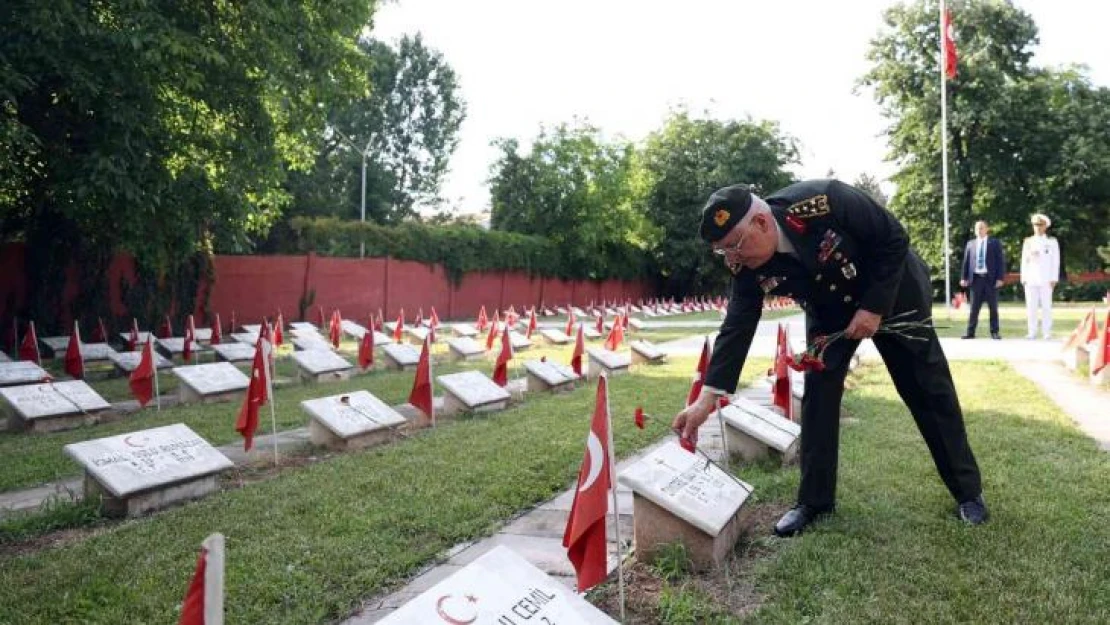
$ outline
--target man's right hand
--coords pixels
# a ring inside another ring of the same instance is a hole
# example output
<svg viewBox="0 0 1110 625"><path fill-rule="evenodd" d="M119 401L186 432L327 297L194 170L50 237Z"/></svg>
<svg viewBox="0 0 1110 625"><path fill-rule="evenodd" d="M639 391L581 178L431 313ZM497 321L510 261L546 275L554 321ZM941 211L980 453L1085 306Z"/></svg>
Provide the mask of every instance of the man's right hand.
<svg viewBox="0 0 1110 625"><path fill-rule="evenodd" d="M715 408L717 400L717 395L704 390L697 400L680 412L675 418L672 424L672 429L681 437L696 443L698 430L703 423L707 420Z"/></svg>
<svg viewBox="0 0 1110 625"><path fill-rule="evenodd" d="M968 285L968 281L966 280L960 280L959 283L962 288L966 288Z"/></svg>

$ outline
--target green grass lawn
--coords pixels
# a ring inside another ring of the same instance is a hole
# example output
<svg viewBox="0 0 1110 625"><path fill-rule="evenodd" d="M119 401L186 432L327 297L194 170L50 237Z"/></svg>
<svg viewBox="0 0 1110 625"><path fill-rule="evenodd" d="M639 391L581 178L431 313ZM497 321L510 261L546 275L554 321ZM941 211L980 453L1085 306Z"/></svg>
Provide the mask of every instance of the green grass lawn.
<svg viewBox="0 0 1110 625"><path fill-rule="evenodd" d="M494 531L503 521L569 487L581 461L594 397L592 386L564 395L534 395L518 407L480 418L462 418L384 447L339 456L309 466L286 470L269 480L228 491L150 517L118 523L64 545L23 554L0 553L0 623L65 623L173 622L192 571L201 539L216 530L227 536L227 623L320 623L349 615L361 600L400 583L443 550ZM623 456L662 436L684 399L695 359L687 358L613 379L611 399L616 450ZM292 388L278 392L283 421L304 420L293 401L311 389ZM634 427L631 415L638 404L656 416L642 432ZM753 361L747 369L753 376L765 371L767 360ZM374 387L388 401L396 391ZM375 378L360 378L364 386Z"/></svg>
<svg viewBox="0 0 1110 625"><path fill-rule="evenodd" d="M1053 307L1053 329L1052 333L1054 338L1066 338L1093 306L1099 309L1105 308L1102 303L1062 302L1054 302ZM939 337L958 338L966 332L971 307L966 304L959 309L951 309L951 315L943 305L934 305L933 310L933 318ZM1003 338L1024 338L1027 333L1026 309L1023 303L1000 303L999 309L1000 323L1000 333ZM984 305L980 311L976 333L978 337L990 337L989 310ZM1036 335L1040 336L1040 324Z"/></svg>
<svg viewBox="0 0 1110 625"><path fill-rule="evenodd" d="M1110 455L1097 449L1048 398L1004 364L953 363L972 445L983 472L985 495L993 516L985 527L968 527L953 518L954 504L936 473L924 443L881 366L863 367L857 387L846 395L845 407L859 422L842 428L837 513L800 538L781 540L762 533L740 547L768 554L738 566L749 569L762 603L742 620L723 613L688 582L672 584L662 596L658 613L672 615L654 621L667 623L1110 623L1110 494ZM739 469L740 475L755 485L758 502L785 506L794 500L798 469L779 470L762 465Z"/></svg>

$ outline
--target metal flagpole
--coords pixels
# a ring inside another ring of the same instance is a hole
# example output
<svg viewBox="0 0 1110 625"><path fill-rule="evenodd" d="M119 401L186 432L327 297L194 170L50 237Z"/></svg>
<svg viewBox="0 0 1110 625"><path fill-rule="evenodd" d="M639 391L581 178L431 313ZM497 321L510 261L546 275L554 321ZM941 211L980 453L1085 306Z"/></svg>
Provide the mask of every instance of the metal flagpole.
<svg viewBox="0 0 1110 625"><path fill-rule="evenodd" d="M940 0L940 7L939 22L940 26L939 49L940 86L941 98L941 132L942 168L943 218L944 218L943 233L944 240L943 245L945 276L945 302L947 314L951 317L951 287L950 264L951 260L950 239L948 174L947 151L947 120L946 93L947 89L945 40L947 35L945 31L945 17L946 5L945 0Z"/></svg>
<svg viewBox="0 0 1110 625"><path fill-rule="evenodd" d="M36 359L36 364L41 367L41 354L38 345L37 333L34 321L30 321L31 332L33 337L35 338L34 344Z"/></svg>
<svg viewBox="0 0 1110 625"><path fill-rule="evenodd" d="M156 411L160 411L160 393L158 375L157 356L154 351L152 343L152 333L148 333L148 343L147 347L150 349L152 360L152 366L154 373L154 378L156 398ZM140 357L140 363L141 361L141 355Z"/></svg>
<svg viewBox="0 0 1110 625"><path fill-rule="evenodd" d="M614 528L617 547L618 581L621 623L625 622L625 596L622 551L622 545L620 529L620 516L617 492L617 482L615 470L615 450L613 440L613 433L611 412L609 402L609 379L605 373L601 373L599 378L604 378L606 383L606 413L608 437L608 458L610 477L610 484L613 506Z"/></svg>
<svg viewBox="0 0 1110 625"><path fill-rule="evenodd" d="M275 400L272 383L272 371L270 367L270 357L272 346L268 341L263 340L263 363L266 377L268 400L270 408L272 423L272 435L274 448L275 468L279 465L278 433L276 421Z"/></svg>

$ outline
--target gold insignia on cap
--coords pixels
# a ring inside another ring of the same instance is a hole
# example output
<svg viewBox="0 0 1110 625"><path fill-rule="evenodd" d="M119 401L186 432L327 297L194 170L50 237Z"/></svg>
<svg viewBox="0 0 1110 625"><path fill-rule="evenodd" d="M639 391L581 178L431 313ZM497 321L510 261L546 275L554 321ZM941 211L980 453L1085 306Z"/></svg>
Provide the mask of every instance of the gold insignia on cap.
<svg viewBox="0 0 1110 625"><path fill-rule="evenodd" d="M817 217L825 215L830 212L827 195L817 195L794 204L787 208L787 214L803 219Z"/></svg>
<svg viewBox="0 0 1110 625"><path fill-rule="evenodd" d="M729 211L723 209L719 209L715 214L714 219L715 222L718 227L722 227L729 219L731 215Z"/></svg>

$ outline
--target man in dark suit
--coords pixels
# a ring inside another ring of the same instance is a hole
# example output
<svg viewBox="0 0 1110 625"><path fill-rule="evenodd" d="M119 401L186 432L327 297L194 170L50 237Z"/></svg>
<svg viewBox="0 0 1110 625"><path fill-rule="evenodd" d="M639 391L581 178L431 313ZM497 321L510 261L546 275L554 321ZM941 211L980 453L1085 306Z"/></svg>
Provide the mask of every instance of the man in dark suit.
<svg viewBox="0 0 1110 625"><path fill-rule="evenodd" d="M696 440L698 429L714 409L718 394L734 392L761 315L765 295L791 296L806 312L807 344L817 345L817 339L843 330L843 335L827 344L820 363L806 372L802 406L801 477L797 505L780 519L773 531L782 537L797 534L817 517L832 511L835 504L840 404L850 360L862 338L873 340L927 444L943 482L957 502L956 515L965 522L976 525L987 521L988 511L982 497L980 473L966 436L961 409L946 359L931 323L931 286L926 266L911 249L902 224L864 192L832 179L798 182L761 200L740 184L715 191L703 210L700 233L734 274L727 313L717 337L701 397L675 417L673 426L684 438ZM880 329L883 318L894 316L900 321L922 321L912 338Z"/></svg>
<svg viewBox="0 0 1110 625"><path fill-rule="evenodd" d="M986 301L989 308L991 338L1000 339L998 304L998 288L1002 287L1005 270L1005 263L1001 243L995 238L989 236L989 224L981 219L975 223L976 238L967 243L962 265L960 284L963 288L970 288L971 308L966 332L962 339L973 339L975 335L981 304Z"/></svg>

